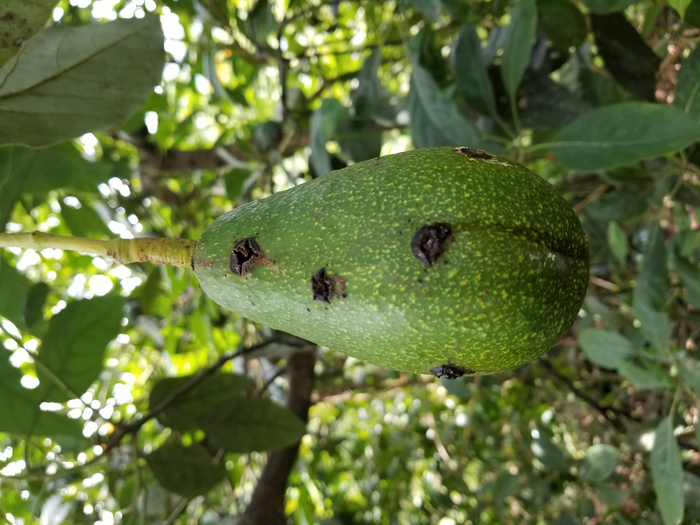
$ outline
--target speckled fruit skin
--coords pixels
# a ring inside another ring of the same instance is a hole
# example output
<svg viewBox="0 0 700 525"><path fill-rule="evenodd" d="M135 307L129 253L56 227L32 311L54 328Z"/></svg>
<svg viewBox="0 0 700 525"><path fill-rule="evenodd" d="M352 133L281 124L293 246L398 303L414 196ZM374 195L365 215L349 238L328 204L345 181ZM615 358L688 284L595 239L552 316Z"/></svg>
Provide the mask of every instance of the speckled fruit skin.
<svg viewBox="0 0 700 525"><path fill-rule="evenodd" d="M513 368L537 358L554 345L574 322L585 296L589 275L588 241L575 214L551 185L529 170L503 157L469 158L462 148L445 147L420 149L362 162L258 201L240 207L216 219L198 240L192 261L203 290L219 304L240 315L360 359L392 369L423 373L446 363L464 368L467 374L488 374ZM411 250L412 237L422 226L439 223L450 224L453 239L433 267L420 261ZM253 236L268 259L243 277L230 271L230 255L235 242ZM327 303L312 299L311 277L322 268L343 280L345 297L338 293Z"/></svg>

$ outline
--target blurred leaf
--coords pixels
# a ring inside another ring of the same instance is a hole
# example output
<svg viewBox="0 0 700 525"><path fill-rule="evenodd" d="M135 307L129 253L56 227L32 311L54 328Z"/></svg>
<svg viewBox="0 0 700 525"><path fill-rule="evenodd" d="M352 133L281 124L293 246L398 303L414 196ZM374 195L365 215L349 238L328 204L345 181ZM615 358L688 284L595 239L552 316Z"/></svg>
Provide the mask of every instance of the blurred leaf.
<svg viewBox="0 0 700 525"><path fill-rule="evenodd" d="M375 48L362 64L358 78L359 82L358 88L353 94L353 107L355 110L355 116L361 120L366 120L372 118L375 113L379 110L380 102L386 102L387 96L379 82L378 71L382 57L380 48Z"/></svg>
<svg viewBox="0 0 700 525"><path fill-rule="evenodd" d="M31 327L44 321L44 307L50 288L45 282L38 282L32 286L27 292L22 311L22 315L24 319L26 326ZM3 301L0 298L0 303Z"/></svg>
<svg viewBox="0 0 700 525"><path fill-rule="evenodd" d="M557 135L550 147L559 162L571 169L580 170L599 170L673 153L686 147L700 137L700 127L689 115L674 107L640 102L627 102L595 109L575 120Z"/></svg>
<svg viewBox="0 0 700 525"><path fill-rule="evenodd" d="M474 123L460 111L455 102L444 94L429 73L418 64L414 64L411 79L409 97L409 105L411 136L416 147L427 147L444 145L477 147L480 141L478 131Z"/></svg>
<svg viewBox="0 0 700 525"><path fill-rule="evenodd" d="M601 498L607 504L612 507L617 507L626 495L625 491L619 489L611 483L603 483L605 484L600 484L595 487L596 492Z"/></svg>
<svg viewBox="0 0 700 525"><path fill-rule="evenodd" d="M337 132L340 126L350 118L348 110L339 100L332 98L327 99L323 99L320 108L313 112L309 122L310 130L311 152L309 161L316 175L320 176L332 171L331 158L326 148L326 142L332 138Z"/></svg>
<svg viewBox="0 0 700 525"><path fill-rule="evenodd" d="M641 2L641 0L584 0L584 2L590 11L597 14L606 14L621 11L630 5L636 4Z"/></svg>
<svg viewBox="0 0 700 525"><path fill-rule="evenodd" d="M4 64L13 56L18 53L22 44L43 28L49 19L58 0L3 0L3 5L0 9L0 67Z"/></svg>
<svg viewBox="0 0 700 525"><path fill-rule="evenodd" d="M80 237L96 238L105 237L111 237L112 233L101 217L93 207L82 201L80 209L65 204L61 205L61 215L73 235Z"/></svg>
<svg viewBox="0 0 700 525"><path fill-rule="evenodd" d="M613 13L604 15L593 14L589 15L599 55L603 58L607 70L620 85L640 99L649 102L655 102L656 76L661 60L622 13Z"/></svg>
<svg viewBox="0 0 700 525"><path fill-rule="evenodd" d="M224 174L224 180L228 197L232 203L237 203L240 199L245 182L251 176L252 172L245 168L232 168Z"/></svg>
<svg viewBox="0 0 700 525"><path fill-rule="evenodd" d="M537 28L543 34L557 47L563 50L578 46L587 38L588 30L585 18L581 12L574 4L567 0L537 0L536 4L537 12Z"/></svg>
<svg viewBox="0 0 700 525"><path fill-rule="evenodd" d="M243 392L250 387L250 381L246 376L226 373L219 373L207 378L191 390L175 399L158 417L159 421L164 425L177 430L188 431L197 429L198 419L214 405L235 403ZM164 378L157 382L151 391L149 405L152 410L160 404L170 395L190 382L194 376L183 376L175 378Z"/></svg>
<svg viewBox="0 0 700 525"><path fill-rule="evenodd" d="M148 99L155 85L160 82L164 59L162 30L159 16L150 15L143 18L121 19L103 24L95 24L78 27L63 25L55 26L39 33L23 47L22 53L12 58L0 71L0 144L23 144L33 146L45 146L76 137L91 131L120 126Z"/></svg>
<svg viewBox="0 0 700 525"><path fill-rule="evenodd" d="M498 508L502 509L505 504L505 499L511 495L517 488L519 481L518 476L512 474L505 470L501 470L493 483L493 502Z"/></svg>
<svg viewBox="0 0 700 525"><path fill-rule="evenodd" d="M190 498L206 494L226 477L226 470L221 462L212 458L202 446L198 445L186 447L178 443L166 443L145 457L149 466L160 485L168 491Z"/></svg>
<svg viewBox="0 0 700 525"><path fill-rule="evenodd" d="M501 74L507 93L514 98L529 62L531 49L536 35L537 19L537 12L535 0L516 0L511 10L508 31L506 35L501 63Z"/></svg>
<svg viewBox="0 0 700 525"><path fill-rule="evenodd" d="M586 214L603 222L614 220L618 220L622 221L639 217L647 211L651 197L651 191L649 188L632 186L625 186L617 190L607 193L600 196L586 207Z"/></svg>
<svg viewBox="0 0 700 525"><path fill-rule="evenodd" d="M611 445L601 444L597 444L589 447L579 470L579 475L595 483L600 483L609 477L614 471L619 454L619 450Z"/></svg>
<svg viewBox="0 0 700 525"><path fill-rule="evenodd" d="M267 451L281 448L295 443L301 439L305 433L305 425L294 413L266 398L240 397L232 398L225 401L209 405L198 413L195 420L197 426L203 430L212 442L230 452L245 453L256 451Z"/></svg>
<svg viewBox="0 0 700 525"><path fill-rule="evenodd" d="M531 449L534 455L543 463L546 468L557 471L562 472L568 471L569 465L569 461L560 448L550 440L543 429L538 428L538 437L534 438L531 445Z"/></svg>
<svg viewBox="0 0 700 525"><path fill-rule="evenodd" d="M161 286L163 281L160 266L155 265L149 273L145 283L141 288L139 294L139 299L142 312L147 315L154 315L154 306L155 302L162 292Z"/></svg>
<svg viewBox="0 0 700 525"><path fill-rule="evenodd" d="M519 90L520 101L519 106L520 119L523 126L537 130L546 130L562 128L589 110L589 105L563 86L552 80L549 75L539 74L530 74Z"/></svg>
<svg viewBox="0 0 700 525"><path fill-rule="evenodd" d="M4 317L21 329L25 326L23 311L26 297L32 285L31 281L13 267L2 258L2 253L0 250L0 316Z"/></svg>
<svg viewBox="0 0 700 525"><path fill-rule="evenodd" d="M483 114L496 115L496 103L492 84L487 72L487 68L483 58L481 42L477 34L475 25L462 25L453 50L453 65L457 86L462 96L472 109Z"/></svg>
<svg viewBox="0 0 700 525"><path fill-rule="evenodd" d="M0 404L3 408L0 412L0 431L15 433L27 438L34 436L46 436L63 443L73 443L83 446L89 446L89 441L84 438L82 432L82 422L70 419L59 413L44 411L40 409L41 400L36 390L29 390L21 386L20 382L22 375L20 371L12 366L8 359L10 352L2 350L0 356Z"/></svg>
<svg viewBox="0 0 700 525"><path fill-rule="evenodd" d="M696 27L700 27L700 0L692 0L688 6L685 13L685 21L689 24L693 25Z"/></svg>
<svg viewBox="0 0 700 525"><path fill-rule="evenodd" d="M249 15L249 20L251 27L253 40L261 44L265 44L267 37L277 28L277 22L270 6L268 0L257 0Z"/></svg>
<svg viewBox="0 0 700 525"><path fill-rule="evenodd" d="M657 504L660 510L665 525L679 525L683 518L684 499L683 488L683 471L680 453L669 417L665 417L656 429L656 435L651 456L651 470L654 488L657 498Z"/></svg>
<svg viewBox="0 0 700 525"><path fill-rule="evenodd" d="M605 75L588 68L582 68L579 74L579 78L583 92L583 98L596 106L604 106L632 100L634 98L612 79Z"/></svg>
<svg viewBox="0 0 700 525"><path fill-rule="evenodd" d="M439 22L441 9L440 0L405 0L402 4L403 8L408 8L410 6L415 7L425 18L428 22L435 24Z"/></svg>
<svg viewBox="0 0 700 525"><path fill-rule="evenodd" d="M102 370L106 346L120 331L124 301L121 297L108 295L87 300L75 301L50 319L48 329L42 341L37 360L37 376L42 384L39 389L43 401L55 401L62 402L71 398L55 383L54 377L78 396L83 394L98 377Z"/></svg>
<svg viewBox="0 0 700 525"><path fill-rule="evenodd" d="M680 356L677 360L679 371L683 379L687 384L687 385L700 394L700 362L696 359L686 356Z"/></svg>
<svg viewBox="0 0 700 525"><path fill-rule="evenodd" d="M273 120L268 120L254 127L253 140L256 147L259 151L264 153L269 151L279 143L282 131L281 124Z"/></svg>
<svg viewBox="0 0 700 525"><path fill-rule="evenodd" d="M338 130L336 136L342 151L348 158L354 162L359 162L380 156L382 143L382 134L381 130L374 122L367 120L352 119L342 123Z"/></svg>
<svg viewBox="0 0 700 525"><path fill-rule="evenodd" d="M641 324L640 330L656 349L662 351L666 349L670 335L670 329L668 317L664 310L670 293L670 286L667 267L667 258L662 229L657 225L652 231L645 251L637 281L637 285L633 292L633 305L637 319Z"/></svg>
<svg viewBox="0 0 700 525"><path fill-rule="evenodd" d="M622 266L626 265L629 248L626 234L625 233L616 221L610 221L608 228L608 242L610 249L618 263Z"/></svg>
<svg viewBox="0 0 700 525"><path fill-rule="evenodd" d="M675 91L674 105L691 115L696 121L700 121L700 47L696 47L687 58L683 60L681 68L678 74L677 85Z"/></svg>
<svg viewBox="0 0 700 525"><path fill-rule="evenodd" d="M639 352L630 341L619 333L609 330L588 328L581 331L578 342L589 360L602 367L612 369L617 369L620 364L628 358L637 355Z"/></svg>
<svg viewBox="0 0 700 525"><path fill-rule="evenodd" d="M640 366L628 361L624 361L619 363L617 368L619 373L636 387L642 389L659 389L670 388L674 385L664 370L652 365L644 366Z"/></svg>
<svg viewBox="0 0 700 525"><path fill-rule="evenodd" d="M668 4L678 12L681 18L684 18L686 10L690 4L692 0L668 0Z"/></svg>
<svg viewBox="0 0 700 525"><path fill-rule="evenodd" d="M689 258L685 257L681 253L681 249L676 242L672 251L672 263L684 287L686 288L685 299L695 307L700 309L700 267L697 263L691 262Z"/></svg>

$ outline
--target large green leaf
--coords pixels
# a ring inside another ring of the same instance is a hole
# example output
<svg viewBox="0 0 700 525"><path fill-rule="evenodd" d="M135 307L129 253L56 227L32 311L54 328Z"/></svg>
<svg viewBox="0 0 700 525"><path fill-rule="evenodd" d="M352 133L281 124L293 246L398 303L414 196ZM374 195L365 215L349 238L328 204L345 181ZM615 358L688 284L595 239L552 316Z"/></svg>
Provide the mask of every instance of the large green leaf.
<svg viewBox="0 0 700 525"><path fill-rule="evenodd" d="M668 4L676 10L682 18L685 16L685 13L692 0L668 0Z"/></svg>
<svg viewBox="0 0 700 525"><path fill-rule="evenodd" d="M537 10L537 29L548 38L558 49L565 50L580 45L586 38L588 34L588 29L585 18L579 9L570 0L537 0L536 6Z"/></svg>
<svg viewBox="0 0 700 525"><path fill-rule="evenodd" d="M684 502L683 483L683 471L679 448L668 416L661 421L656 430L656 435L651 456L651 470L654 488L657 498L657 504L660 510L665 525L678 525L683 519Z"/></svg>
<svg viewBox="0 0 700 525"><path fill-rule="evenodd" d="M620 334L611 330L586 328L579 335L579 343L588 359L598 365L606 368L615 369L626 359L639 354L639 352L631 341Z"/></svg>
<svg viewBox="0 0 700 525"><path fill-rule="evenodd" d="M619 373L636 387L642 389L661 389L670 388L674 385L665 370L657 366L652 365L646 366L641 366L628 361L622 361L617 368Z"/></svg>
<svg viewBox="0 0 700 525"><path fill-rule="evenodd" d="M159 17L152 15L142 18L122 19L104 24L95 24L78 27L60 25L41 32L24 46L21 53L12 58L0 71L0 144L20 144L34 146L43 146L79 136L90 131L119 126L148 99L155 85L160 81L164 58L162 30Z"/></svg>
<svg viewBox="0 0 700 525"><path fill-rule="evenodd" d="M670 286L667 267L667 258L663 232L657 225L652 231L644 255L633 296L633 304L636 316L641 324L640 329L644 335L656 349L661 351L666 349L670 335L670 328L668 315L664 310L670 294Z"/></svg>
<svg viewBox="0 0 700 525"><path fill-rule="evenodd" d="M496 113L495 97L492 84L483 58L481 42L478 36L474 25L463 25L454 47L452 63L454 69L457 86L464 99L474 110L483 114L488 114L492 115Z"/></svg>
<svg viewBox="0 0 700 525"><path fill-rule="evenodd" d="M82 434L82 424L78 421L69 419L65 416L57 413L44 411L40 409L41 400L36 390L29 390L21 386L20 381L22 375L20 371L12 366L8 359L9 353L3 350L0 354L0 416L0 431L15 433L25 437L36 436L47 436L58 441L85 445L86 441Z"/></svg>
<svg viewBox="0 0 700 525"><path fill-rule="evenodd" d="M24 303L31 285L31 281L13 267L0 255L0 316L4 317L21 329L25 327L23 312Z"/></svg>
<svg viewBox="0 0 700 525"><path fill-rule="evenodd" d="M675 245L672 251L672 259L673 265L682 283L686 290L685 297L687 302L700 309L700 265L683 256L677 242Z"/></svg>
<svg viewBox="0 0 700 525"><path fill-rule="evenodd" d="M455 102L442 92L437 83L426 69L414 62L410 85L409 106L411 134L416 147L445 146L445 145L478 147L480 140L478 131L474 123L460 111Z"/></svg>
<svg viewBox="0 0 700 525"><path fill-rule="evenodd" d="M48 20L58 0L3 0L0 10L0 66L4 65L10 58L18 53L22 44L36 33L41 30Z"/></svg>
<svg viewBox="0 0 700 525"><path fill-rule="evenodd" d="M166 443L153 452L146 456L146 460L156 478L162 487L172 492L191 498L208 493L218 483L225 478L226 470L220 461L216 460L200 445L186 447L178 443Z"/></svg>
<svg viewBox="0 0 700 525"><path fill-rule="evenodd" d="M684 381L695 391L700 394L700 362L696 359L687 356L683 356L678 359L678 365L679 371Z"/></svg>
<svg viewBox="0 0 700 525"><path fill-rule="evenodd" d="M63 310L51 318L48 329L42 341L37 364L37 376L42 384L40 390L44 401L64 401L70 398L56 383L56 378L73 393L80 395L97 379L102 369L106 345L119 333L124 299L109 295L86 300L72 302Z"/></svg>
<svg viewBox="0 0 700 525"><path fill-rule="evenodd" d="M677 84L675 92L674 104L694 117L696 121L700 121L700 47L696 47L684 61L678 74Z"/></svg>
<svg viewBox="0 0 700 525"><path fill-rule="evenodd" d="M584 0L584 2L591 12L598 14L606 14L620 11L629 6L640 2L642 0Z"/></svg>
<svg viewBox="0 0 700 525"><path fill-rule="evenodd" d="M550 145L558 161L569 168L579 170L599 170L673 153L686 147L700 138L700 126L686 113L676 107L639 102L625 102L595 109L577 119L561 131Z"/></svg>
<svg viewBox="0 0 700 525"><path fill-rule="evenodd" d="M579 475L595 483L600 483L609 477L614 471L619 454L619 450L614 446L603 444L597 444L588 448L584 459L579 470Z"/></svg>
<svg viewBox="0 0 700 525"><path fill-rule="evenodd" d="M530 59L530 52L534 43L537 25L537 12L535 0L517 0L510 13L510 22L505 40L501 64L501 74L506 90L511 97L515 96Z"/></svg>

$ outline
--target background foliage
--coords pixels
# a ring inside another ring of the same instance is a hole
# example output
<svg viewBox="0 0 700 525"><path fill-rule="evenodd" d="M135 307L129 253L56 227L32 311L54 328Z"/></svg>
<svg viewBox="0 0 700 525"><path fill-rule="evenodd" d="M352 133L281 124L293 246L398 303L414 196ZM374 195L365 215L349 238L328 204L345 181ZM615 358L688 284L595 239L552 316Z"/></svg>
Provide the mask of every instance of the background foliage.
<svg viewBox="0 0 700 525"><path fill-rule="evenodd" d="M700 0L405 0L401 2L228 0L38 0L30 4L6 0L0 8L0 168L0 225L4 231L39 231L95 237L152 235L195 238L222 212L354 162L415 147L446 145L479 147L520 160L559 189L579 215L591 243L591 285L580 319L566 338L539 361L502 375L451 381L394 373L317 348L315 402L306 427L283 406L287 382L281 373L298 344L222 309L203 295L190 272L148 265L117 267L111 261L53 250L0 253L0 518L12 523L232 523L248 504L267 451L293 443L306 432L286 492L286 510L294 523L358 524L553 523L679 524L700 521L700 468L698 406L700 391L700 223L700 162ZM233 350L258 344L256 352L231 358Z"/></svg>

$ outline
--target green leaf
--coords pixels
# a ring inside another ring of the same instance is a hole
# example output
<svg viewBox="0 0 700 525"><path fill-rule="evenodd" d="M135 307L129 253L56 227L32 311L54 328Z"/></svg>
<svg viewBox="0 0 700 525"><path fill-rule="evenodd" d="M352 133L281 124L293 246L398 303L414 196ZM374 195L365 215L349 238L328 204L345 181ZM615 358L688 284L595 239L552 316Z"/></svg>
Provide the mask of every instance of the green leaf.
<svg viewBox="0 0 700 525"><path fill-rule="evenodd" d="M692 304L700 310L700 265L694 262L691 262L689 258L685 257L681 254L681 248L676 241L672 254L672 262L677 274L686 290L685 297L686 301Z"/></svg>
<svg viewBox="0 0 700 525"><path fill-rule="evenodd" d="M493 115L497 112L493 87L483 57L481 42L477 34L475 25L463 25L454 48L452 64L454 69L457 87L462 96L472 109L483 114Z"/></svg>
<svg viewBox="0 0 700 525"><path fill-rule="evenodd" d="M380 156L382 143L382 131L374 122L367 120L352 119L345 122L338 128L336 137L340 145L342 151L348 158L354 162L359 162Z"/></svg>
<svg viewBox="0 0 700 525"><path fill-rule="evenodd" d="M294 413L266 398L236 397L223 402L209 405L198 413L195 420L198 427L202 429L213 443L224 448L229 452L246 453L254 451L267 451L281 448L298 442L305 433L305 425Z"/></svg>
<svg viewBox="0 0 700 525"><path fill-rule="evenodd" d="M401 4L406 8L413 5L425 18L429 22L435 24L439 22L441 9L440 0L406 0Z"/></svg>
<svg viewBox="0 0 700 525"><path fill-rule="evenodd" d="M631 382L635 387L643 389L662 389L669 388L674 385L664 370L660 368L651 365L642 367L628 361L623 361L617 367L618 371L623 377Z"/></svg>
<svg viewBox="0 0 700 525"><path fill-rule="evenodd" d="M670 154L685 148L700 137L700 126L687 114L675 107L641 102L625 102L595 109L578 118L561 131L550 145L558 161L570 169L581 170L600 170L659 156Z"/></svg>
<svg viewBox="0 0 700 525"><path fill-rule="evenodd" d="M35 325L44 321L44 308L47 297L50 291L50 287L45 282L38 282L32 286L28 291L25 299L22 311L22 315L25 322L26 326L31 328Z"/></svg>
<svg viewBox="0 0 700 525"><path fill-rule="evenodd" d="M591 12L598 14L607 14L620 11L631 5L639 3L642 0L584 0L584 2Z"/></svg>
<svg viewBox="0 0 700 525"><path fill-rule="evenodd" d="M685 13L692 0L668 0L668 4L678 12L681 18L685 18Z"/></svg>
<svg viewBox="0 0 700 525"><path fill-rule="evenodd" d="M161 286L163 282L160 265L157 265L153 267L139 293L139 297L141 309L145 315L154 315L154 306L157 299L161 294L162 292Z"/></svg>
<svg viewBox="0 0 700 525"><path fill-rule="evenodd" d="M552 442L543 429L538 428L538 437L534 438L531 447L533 454L549 469L561 472L567 472L569 465L569 461L560 448L556 444Z"/></svg>
<svg viewBox="0 0 700 525"><path fill-rule="evenodd" d="M534 42L537 25L537 12L535 0L517 0L513 6L510 15L510 22L505 39L501 65L501 74L507 93L514 98L530 59L530 53Z"/></svg>
<svg viewBox="0 0 700 525"><path fill-rule="evenodd" d="M224 174L224 178L227 194L232 203L237 203L241 196L245 182L251 176L252 172L245 168L232 168Z"/></svg>
<svg viewBox="0 0 700 525"><path fill-rule="evenodd" d="M667 267L667 257L662 229L658 225L652 230L644 255L633 296L633 305L637 319L641 324L640 329L645 336L657 350L665 350L670 336L670 329L668 315L663 310L670 295L670 286Z"/></svg>
<svg viewBox="0 0 700 525"><path fill-rule="evenodd" d="M193 498L207 493L226 477L226 470L220 461L216 460L200 445L186 447L178 443L166 443L150 454L146 455L146 460L155 477L161 486L167 490L189 498Z"/></svg>
<svg viewBox="0 0 700 525"><path fill-rule="evenodd" d="M1 257L0 258L0 316L4 317L21 329L25 326L23 311L24 309L24 303L32 284L29 280Z"/></svg>
<svg viewBox="0 0 700 525"><path fill-rule="evenodd" d="M651 470L654 488L657 498L657 504L660 510L665 525L679 525L683 518L684 501L683 484L683 471L680 453L669 417L665 417L656 429L656 435L651 456Z"/></svg>
<svg viewBox="0 0 700 525"><path fill-rule="evenodd" d="M177 430L188 431L197 429L200 417L215 405L225 405L229 403L234 403L239 399L242 392L249 388L250 382L245 376L225 373L220 373L207 378L187 393L175 399L158 417L159 421L164 425ZM182 377L162 379L155 384L150 394L149 403L151 409L159 405L171 394L191 381L194 376L182 376Z"/></svg>
<svg viewBox="0 0 700 525"><path fill-rule="evenodd" d="M602 367L612 369L617 369L620 364L628 358L639 354L633 343L619 333L609 330L588 328L581 331L578 342L589 360Z"/></svg>
<svg viewBox="0 0 700 525"><path fill-rule="evenodd" d="M680 375L690 388L692 388L695 392L700 394L700 361L687 356L682 356L677 359Z"/></svg>
<svg viewBox="0 0 700 525"><path fill-rule="evenodd" d="M0 431L15 433L27 438L33 436L46 436L61 442L69 442L86 446L90 443L82 436L82 426L81 422L69 419L65 416L54 412L41 411L40 406L41 400L36 390L29 390L21 386L21 372L10 364L8 358L10 353L3 350L0 356L0 407Z"/></svg>
<svg viewBox="0 0 700 525"><path fill-rule="evenodd" d="M586 38L588 34L588 29L585 18L579 9L574 4L567 0L537 0L536 6L537 10L537 29L548 38L558 49L565 50L580 45Z"/></svg>
<svg viewBox="0 0 700 525"><path fill-rule="evenodd" d="M596 483L600 483L609 477L614 471L619 454L619 450L614 446L602 444L597 444L588 448L586 455L579 470L579 475L584 478Z"/></svg>
<svg viewBox="0 0 700 525"><path fill-rule="evenodd" d="M383 91L378 78L378 71L382 57L380 48L375 48L363 63L358 77L359 83L357 90L353 94L353 106L355 110L355 116L362 120L370 119L374 114L380 101Z"/></svg>
<svg viewBox="0 0 700 525"><path fill-rule="evenodd" d="M610 221L607 232L608 244L614 257L620 265L625 266L629 250L627 237L624 231L616 221Z"/></svg>
<svg viewBox="0 0 700 525"><path fill-rule="evenodd" d="M77 27L66 25L55 26L39 33L24 46L21 53L12 58L0 71L0 144L21 144L33 146L45 146L76 137L88 132L122 125L149 98L154 86L160 82L164 56L161 24L158 16L150 15L143 18L121 19L103 24L94 24Z"/></svg>
<svg viewBox="0 0 700 525"><path fill-rule="evenodd" d="M589 68L582 68L579 74L579 78L583 92L584 99L596 106L604 106L629 101L633 99L632 95L627 92L614 80L608 76L595 71Z"/></svg>
<svg viewBox="0 0 700 525"><path fill-rule="evenodd" d="M75 208L65 204L61 204L61 215L73 235L80 237L98 238L103 237L109 238L113 235L111 231L94 208L85 202L81 202L80 208Z"/></svg>
<svg viewBox="0 0 700 525"><path fill-rule="evenodd" d="M409 100L410 125L412 138L416 147L428 147L441 145L478 147L480 141L478 131L474 123L460 111L455 102L442 92L436 82L426 70L414 62L410 85Z"/></svg>
<svg viewBox="0 0 700 525"><path fill-rule="evenodd" d="M0 66L4 65L8 60L19 52L22 44L43 28L49 19L58 0L3 0L3 4L0 8Z"/></svg>
<svg viewBox="0 0 700 525"><path fill-rule="evenodd" d="M88 300L75 301L50 319L48 329L42 341L37 362L37 376L42 384L40 390L45 401L65 401L70 398L55 382L56 377L72 392L80 396L97 379L102 369L107 344L119 333L124 299L109 295Z"/></svg>
<svg viewBox="0 0 700 525"><path fill-rule="evenodd" d="M678 75L674 98L674 105L691 115L696 121L700 121L700 47L696 47L689 56L683 60L681 68Z"/></svg>

